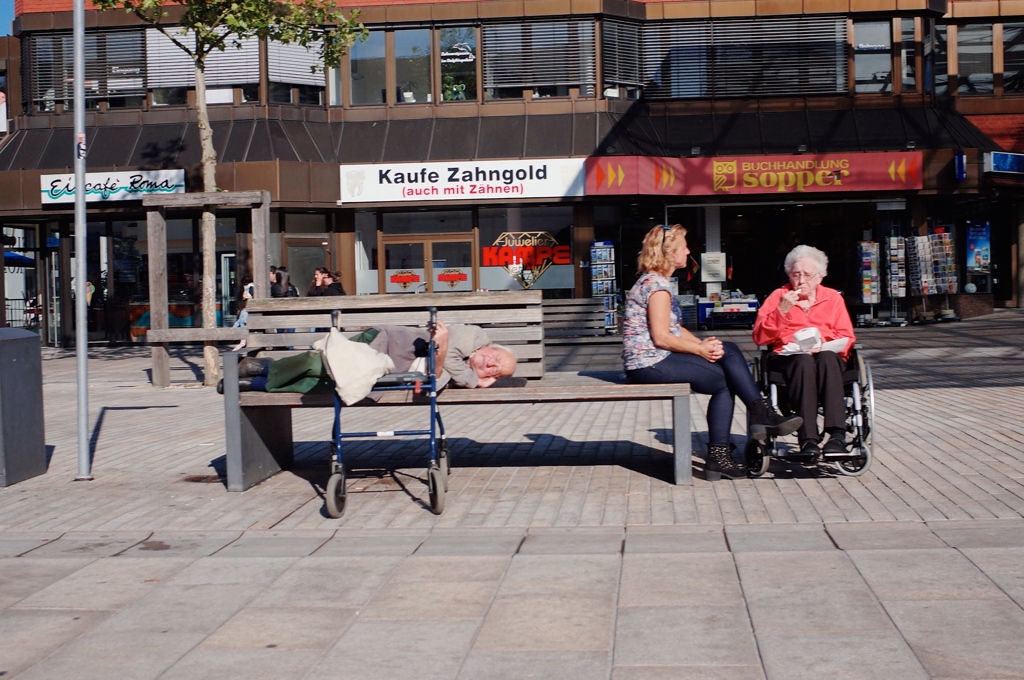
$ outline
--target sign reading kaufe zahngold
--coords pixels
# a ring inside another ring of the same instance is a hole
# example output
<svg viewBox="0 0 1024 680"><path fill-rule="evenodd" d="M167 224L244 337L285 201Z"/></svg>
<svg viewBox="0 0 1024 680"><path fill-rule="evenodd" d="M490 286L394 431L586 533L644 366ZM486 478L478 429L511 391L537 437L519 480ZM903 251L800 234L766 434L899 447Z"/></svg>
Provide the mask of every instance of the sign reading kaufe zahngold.
<svg viewBox="0 0 1024 680"><path fill-rule="evenodd" d="M341 199L338 204L417 201L444 201L522 198L549 198L584 195L584 159L523 159L525 160L342 165L340 169Z"/></svg>

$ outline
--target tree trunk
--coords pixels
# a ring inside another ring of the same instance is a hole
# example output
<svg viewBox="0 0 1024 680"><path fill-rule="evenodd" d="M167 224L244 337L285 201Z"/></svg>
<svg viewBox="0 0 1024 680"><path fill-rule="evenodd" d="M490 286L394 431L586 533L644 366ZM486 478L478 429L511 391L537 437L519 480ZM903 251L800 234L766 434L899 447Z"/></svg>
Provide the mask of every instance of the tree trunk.
<svg viewBox="0 0 1024 680"><path fill-rule="evenodd" d="M205 206L202 215L201 238L203 261L202 296L202 312L203 328L216 328L216 218L213 206ZM213 146L212 133L208 113L206 95L205 76L202 62L197 62L195 72L196 82L197 123L201 145L201 157L204 192L217 192L215 173L216 169L216 154ZM219 351L215 342L205 342L204 347L204 385L215 386L221 378Z"/></svg>

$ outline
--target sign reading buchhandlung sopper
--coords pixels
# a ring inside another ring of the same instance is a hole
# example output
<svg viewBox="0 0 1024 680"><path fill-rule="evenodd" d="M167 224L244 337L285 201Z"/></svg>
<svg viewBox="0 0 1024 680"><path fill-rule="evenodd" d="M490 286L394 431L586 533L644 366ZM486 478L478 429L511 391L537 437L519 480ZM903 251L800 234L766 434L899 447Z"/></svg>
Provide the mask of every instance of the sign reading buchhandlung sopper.
<svg viewBox="0 0 1024 680"><path fill-rule="evenodd" d="M155 194L185 193L185 173L183 169L142 171L132 171L101 173L87 173L85 187L86 202L140 200L146 195ZM59 175L41 175L41 204L69 203L75 201L75 174L61 174Z"/></svg>
<svg viewBox="0 0 1024 680"><path fill-rule="evenodd" d="M523 198L547 198L584 195L584 159L521 160L345 165L340 166L341 198L338 204L438 200L442 201Z"/></svg>
<svg viewBox="0 0 1024 680"><path fill-rule="evenodd" d="M621 156L587 158L586 196L632 194L678 196L731 196L751 194L791 194L870 191L903 191L923 188L923 157L920 151L841 153L773 156L724 156L692 158Z"/></svg>

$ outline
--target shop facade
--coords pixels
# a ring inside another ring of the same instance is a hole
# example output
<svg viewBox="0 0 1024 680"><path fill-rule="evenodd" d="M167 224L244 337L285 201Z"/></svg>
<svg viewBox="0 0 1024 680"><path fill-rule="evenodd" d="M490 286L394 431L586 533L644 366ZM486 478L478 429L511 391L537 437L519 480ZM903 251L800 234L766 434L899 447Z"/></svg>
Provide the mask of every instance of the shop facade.
<svg viewBox="0 0 1024 680"><path fill-rule="evenodd" d="M371 39L356 46L338 69L310 74L315 55L257 41L210 68L219 188L271 191L269 265L285 265L302 294L319 265L339 270L348 295L535 288L551 298L598 295L590 247L596 240L614 247L614 291L629 289L642 236L653 224L679 222L689 228L695 266L679 273L679 290L703 297L724 289L762 296L782 282L781 259L795 243L815 244L831 256L829 284L844 290L853 311L873 315L906 314L923 301L889 296L884 265L878 270L879 302L866 302L860 244L946 233L955 249L956 285L949 303L967 312L1020 302L1017 249L1023 201L1012 176L986 168L991 152L1024 150L1006 130L1024 119L1024 23L998 13L977 17L978 3L900 3L863 12L846 2L813 14L777 3L751 14L714 2L536 3L526 15L516 3L430 2L362 8ZM1 48L10 108L10 130L0 147L0 223L4 231L6 319L12 324L37 327L50 345L71 342L74 225L71 203L46 199L53 177L71 173L71 107L61 73L70 34L70 1L66 10L39 12L19 3L14 35ZM105 57L90 72L87 119L89 187L103 187L111 176L171 171L181 175L179 191L198 191L199 149L189 79L152 31L113 14L89 12L88 34ZM139 200L97 190L88 194L89 338L125 343L143 337L148 309L146 211ZM197 211L169 211L167 281L174 325L197 325L202 258ZM255 270L248 210L220 210L216 229L218 318L226 326L235 320L239 279ZM986 267L968 268L967 256L985 225L990 240ZM699 254L722 254L726 280L707 282Z"/></svg>

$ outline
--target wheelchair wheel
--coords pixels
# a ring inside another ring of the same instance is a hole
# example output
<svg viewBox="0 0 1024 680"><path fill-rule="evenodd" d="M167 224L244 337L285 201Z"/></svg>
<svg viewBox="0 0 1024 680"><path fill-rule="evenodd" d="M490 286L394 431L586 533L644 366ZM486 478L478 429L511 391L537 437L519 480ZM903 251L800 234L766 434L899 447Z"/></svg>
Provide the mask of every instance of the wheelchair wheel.
<svg viewBox="0 0 1024 680"><path fill-rule="evenodd" d="M764 475L767 471L770 463L769 446L760 443L753 439L749 439L744 452L745 462L748 469L748 476L755 478Z"/></svg>
<svg viewBox="0 0 1024 680"><path fill-rule="evenodd" d="M860 411L850 413L853 417L855 438L853 444L850 458L834 461L839 472L847 476L860 476L869 468L872 458L872 437L874 426L874 400L873 381L869 364L858 354L858 379L855 388L859 391L860 403Z"/></svg>
<svg viewBox="0 0 1024 680"><path fill-rule="evenodd" d="M862 397L862 419L864 430L862 439L870 450L875 424L875 401L873 385L873 381L870 364L858 355L859 371L859 383L861 387Z"/></svg>
<svg viewBox="0 0 1024 680"><path fill-rule="evenodd" d="M854 448L853 452L854 456L847 459L833 461L839 471L844 475L854 477L859 476L865 473L869 467L871 462L871 456L870 447L862 445Z"/></svg>

